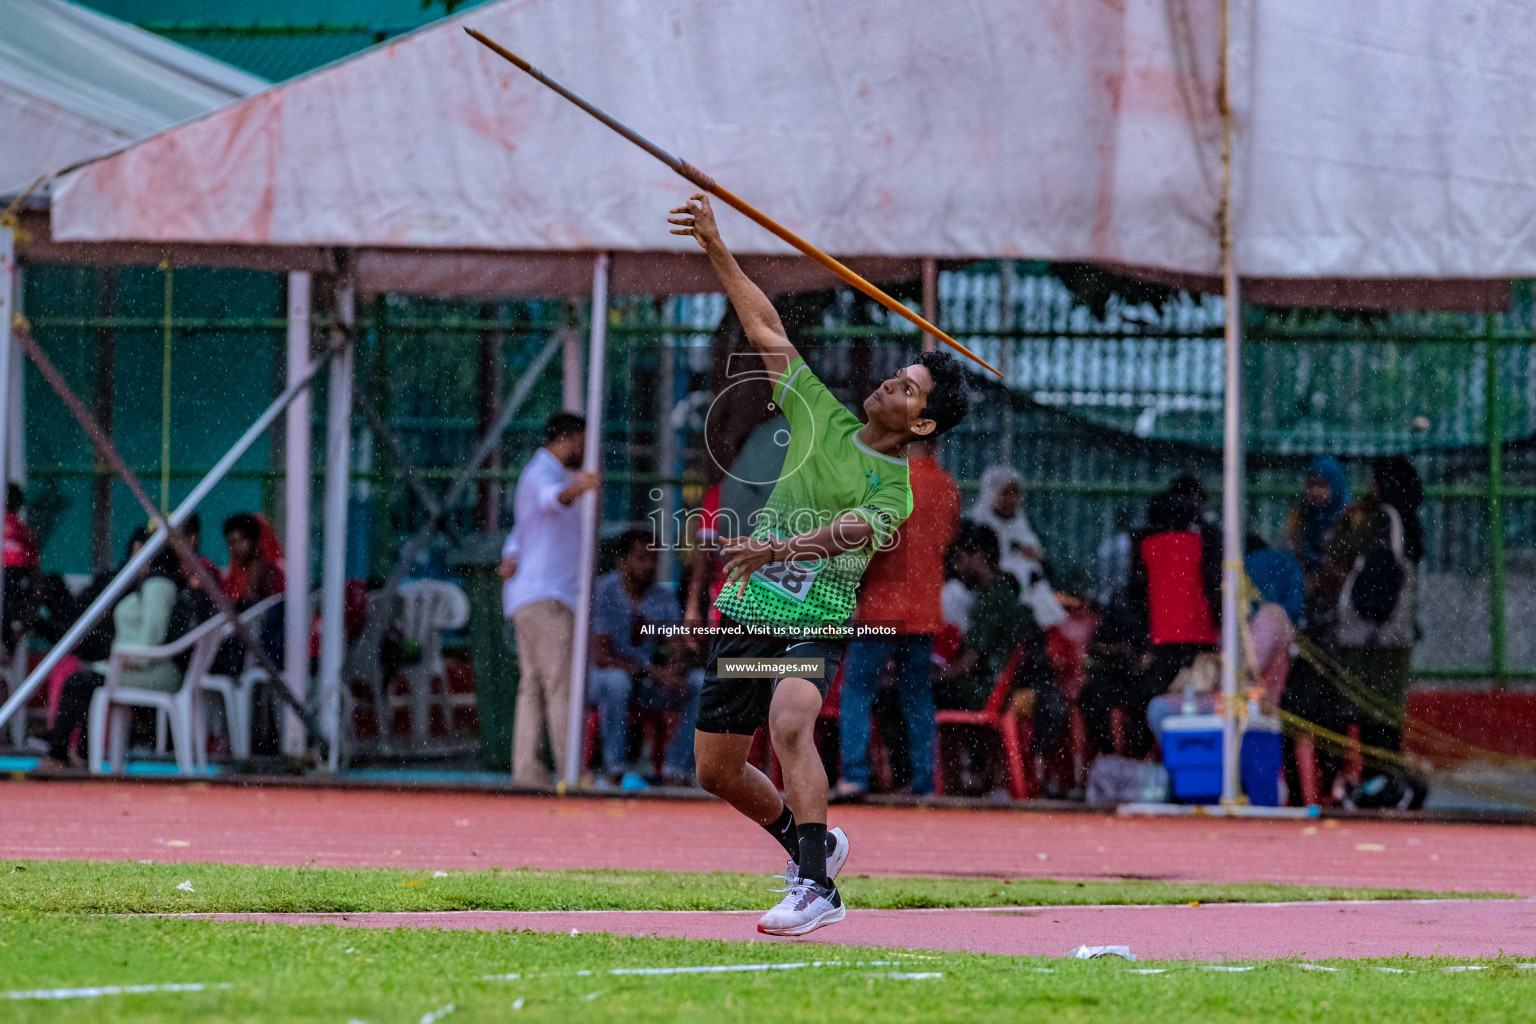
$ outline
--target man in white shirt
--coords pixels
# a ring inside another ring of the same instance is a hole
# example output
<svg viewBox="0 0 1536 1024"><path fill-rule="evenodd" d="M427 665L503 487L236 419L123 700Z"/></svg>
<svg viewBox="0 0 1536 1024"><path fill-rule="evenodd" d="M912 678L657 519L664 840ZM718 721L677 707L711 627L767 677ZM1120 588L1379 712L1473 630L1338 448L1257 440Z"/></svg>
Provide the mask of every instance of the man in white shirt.
<svg viewBox="0 0 1536 1024"><path fill-rule="evenodd" d="M600 484L597 473L579 471L585 453L585 418L564 411L551 416L545 425L545 442L520 473L514 496L514 528L504 545L500 574L505 581L503 595L504 615L512 621L517 634L520 671L512 754L514 785L547 787L550 779L540 760L540 736L547 725L550 749L557 767L565 764L575 606L578 602L581 528L577 500Z"/></svg>

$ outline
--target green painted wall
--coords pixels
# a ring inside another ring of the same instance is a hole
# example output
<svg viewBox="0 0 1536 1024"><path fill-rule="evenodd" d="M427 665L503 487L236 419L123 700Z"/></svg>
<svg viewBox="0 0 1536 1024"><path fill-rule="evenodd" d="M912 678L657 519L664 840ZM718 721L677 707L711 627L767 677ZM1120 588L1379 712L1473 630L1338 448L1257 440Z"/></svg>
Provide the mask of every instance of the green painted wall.
<svg viewBox="0 0 1536 1024"><path fill-rule="evenodd" d="M171 362L173 398L170 427L173 506L273 399L284 335L282 329L195 330L197 318L274 318L284 316L284 286L280 276L256 272L191 268L173 272L173 309L181 327L172 334ZM90 571L92 456L90 443L40 374L29 365L26 371L26 432L30 516L42 536L44 568L69 573ZM110 314L125 325L115 328L113 433L123 455L157 501L160 497L164 351L165 273L153 267L122 268ZM74 326L71 319L96 316L106 272L97 267L27 266L24 305L39 342L87 404L94 406L98 329ZM226 554L218 524L233 511L264 509L263 486L258 480L227 479L202 507L205 553L222 563ZM132 529L146 519L124 485L114 484L113 548L120 553ZM235 471L270 469L273 445L267 436L248 452Z"/></svg>

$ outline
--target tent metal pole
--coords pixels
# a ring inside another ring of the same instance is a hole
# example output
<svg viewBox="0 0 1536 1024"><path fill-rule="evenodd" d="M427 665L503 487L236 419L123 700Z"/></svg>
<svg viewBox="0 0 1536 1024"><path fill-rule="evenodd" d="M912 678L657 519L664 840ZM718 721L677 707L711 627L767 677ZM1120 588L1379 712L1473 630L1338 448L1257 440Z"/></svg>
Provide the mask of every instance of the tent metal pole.
<svg viewBox="0 0 1536 1024"><path fill-rule="evenodd" d="M310 672L309 649L311 614L309 603L311 462L311 396L306 389L287 407L285 425L285 537L287 598L284 603L284 631L285 643L284 682L292 696L302 703L308 700ZM311 359L312 331L312 274L298 270L288 275L287 342L287 378L290 385L303 374ZM308 745L302 721L289 709L284 712L280 743L285 754L301 756Z"/></svg>
<svg viewBox="0 0 1536 1024"><path fill-rule="evenodd" d="M1223 735L1222 803L1236 803L1240 795L1238 761L1240 734L1237 727L1238 685L1241 663L1241 587L1243 556L1243 453L1241 383L1241 325L1240 282L1234 273L1227 274L1224 289L1225 311L1225 379L1222 514L1223 571L1222 578L1221 674Z"/></svg>
<svg viewBox="0 0 1536 1024"><path fill-rule="evenodd" d="M1233 243L1233 122L1231 104L1231 0L1225 0L1222 6L1220 114L1222 126L1223 187L1218 218L1224 302L1224 357L1222 539L1221 711L1223 739L1221 803L1229 806L1241 799L1238 768L1240 735L1237 722L1238 682L1241 665L1240 621L1240 589L1243 564L1243 433L1241 339L1241 294Z"/></svg>
<svg viewBox="0 0 1536 1024"><path fill-rule="evenodd" d="M1015 328L1015 261L1011 259L999 260L999 283L998 288L999 310L998 330L1006 335L998 339L1000 350L997 356L997 364L1002 372L1004 388L1010 390L1018 342L1006 334ZM999 453L1004 465L1012 465L1014 452L1015 416L1012 400L1003 402L1001 417L1002 434Z"/></svg>
<svg viewBox="0 0 1536 1024"><path fill-rule="evenodd" d="M345 633L344 614L346 573L345 556L350 479L352 380L354 351L355 289L349 265L333 280L335 316L327 415L326 466L323 503L320 684L322 728L329 730L327 770L334 774L339 768L339 757Z"/></svg>
<svg viewBox="0 0 1536 1024"><path fill-rule="evenodd" d="M587 670L591 599L596 552L596 537L601 497L601 487L582 495L580 512L581 536L578 601L575 610L566 760L563 770L563 781L566 786L575 785L582 767L585 681ZM594 262L587 384L584 471L597 471L602 464L601 451L606 332L611 256L604 252L597 255Z"/></svg>
<svg viewBox="0 0 1536 1024"><path fill-rule="evenodd" d="M36 689L100 619L133 584L138 574L164 546L169 536L166 531L156 530L140 550L117 574L99 596L51 649L0 709L0 726L21 708ZM304 393L312 380L328 362L323 356L312 361L301 378L293 382L247 430L199 482L168 518L172 527L179 527L298 395Z"/></svg>
<svg viewBox="0 0 1536 1024"><path fill-rule="evenodd" d="M659 359L659 383L655 417L659 432L658 469L664 481L650 495L658 501L660 514L659 531L654 539L661 547L657 578L658 582L670 584L677 579L677 533L676 515L680 492L676 484L670 482L677 474L677 427L670 413L675 402L677 349L674 343L675 336L663 335Z"/></svg>
<svg viewBox="0 0 1536 1024"><path fill-rule="evenodd" d="M8 450L5 455L9 469L9 478L25 488L28 480L26 457L25 379L23 373L23 363L24 355L19 346L12 344L10 348L11 364L8 440ZM24 320L24 268L17 263L14 271L13 284L13 315Z"/></svg>
<svg viewBox="0 0 1536 1024"><path fill-rule="evenodd" d="M923 318L933 325L938 323L938 270L936 258L924 257L921 261L920 302ZM934 336L925 332L921 339L921 350L925 353L935 351L938 343ZM938 465L944 465L944 447L941 442L936 449L933 457Z"/></svg>
<svg viewBox="0 0 1536 1024"><path fill-rule="evenodd" d="M1489 468L1488 481L1489 535L1489 590L1491 661L1494 689L1508 689L1507 632L1505 597L1505 519L1503 498L1504 476L1502 457L1503 425L1498 373L1500 344L1495 313L1485 313L1485 427Z"/></svg>
<svg viewBox="0 0 1536 1024"><path fill-rule="evenodd" d="M14 362L12 326L19 275L15 260L15 230L8 224L0 225L0 468L0 482L8 485L10 480L9 433L11 425L10 402ZM25 738L25 715L12 722L12 735L17 746L23 745ZM4 622L4 562L0 559L0 625ZM25 659L25 650L18 636L18 648L14 656ZM7 672L9 678L15 677Z"/></svg>
<svg viewBox="0 0 1536 1024"><path fill-rule="evenodd" d="M562 345L562 407L564 411L580 414L584 413L582 387L583 368L579 334L573 329L562 329L559 333ZM573 304L579 300L571 299Z"/></svg>
<svg viewBox="0 0 1536 1024"><path fill-rule="evenodd" d="M938 276L937 259L925 256L921 261L921 299L922 317L930 323L936 323L938 314ZM925 332L922 336L922 352L936 351L937 341L934 336Z"/></svg>

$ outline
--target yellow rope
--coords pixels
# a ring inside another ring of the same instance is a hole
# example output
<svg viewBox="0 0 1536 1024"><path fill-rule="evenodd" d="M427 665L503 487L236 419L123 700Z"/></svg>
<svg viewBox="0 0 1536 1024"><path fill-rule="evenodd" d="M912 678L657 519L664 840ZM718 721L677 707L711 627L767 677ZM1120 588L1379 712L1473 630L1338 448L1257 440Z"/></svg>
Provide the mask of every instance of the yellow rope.
<svg viewBox="0 0 1536 1024"><path fill-rule="evenodd" d="M1443 756L1490 763L1498 767L1536 775L1536 760L1480 748L1414 718L1359 682L1350 672L1303 634L1294 632L1292 641L1301 657L1314 667L1324 678L1363 711L1379 721L1401 727L1405 735L1411 735L1418 747ZM1370 745L1332 731L1283 709L1276 709L1284 725L1338 751L1359 753L1363 762L1378 767L1414 769L1413 760L1401 753ZM1531 794L1491 784L1458 778L1457 786L1473 793L1527 806L1531 805ZM1249 626L1245 615L1240 620L1240 633L1250 666L1257 666ZM1243 600L1250 601L1260 596L1244 571L1240 576Z"/></svg>

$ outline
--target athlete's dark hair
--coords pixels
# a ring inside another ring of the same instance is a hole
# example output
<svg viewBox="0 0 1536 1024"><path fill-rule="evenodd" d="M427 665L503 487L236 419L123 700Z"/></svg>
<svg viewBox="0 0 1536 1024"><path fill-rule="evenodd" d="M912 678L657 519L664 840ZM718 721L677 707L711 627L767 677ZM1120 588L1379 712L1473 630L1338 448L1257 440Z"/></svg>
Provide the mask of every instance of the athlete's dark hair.
<svg viewBox="0 0 1536 1024"><path fill-rule="evenodd" d="M996 532L988 526L978 524L970 520L962 520L950 549L951 553L975 553L982 554L990 568L997 569L1000 563L1000 545Z"/></svg>
<svg viewBox="0 0 1536 1024"><path fill-rule="evenodd" d="M544 429L544 444L548 445L570 435L583 432L586 425L585 417L580 415L568 412L557 412L547 419Z"/></svg>
<svg viewBox="0 0 1536 1024"><path fill-rule="evenodd" d="M935 429L928 437L937 437L959 423L969 411L970 400L966 385L966 375L959 361L947 353L935 351L922 353L915 362L927 369L933 381L923 414L934 421Z"/></svg>

